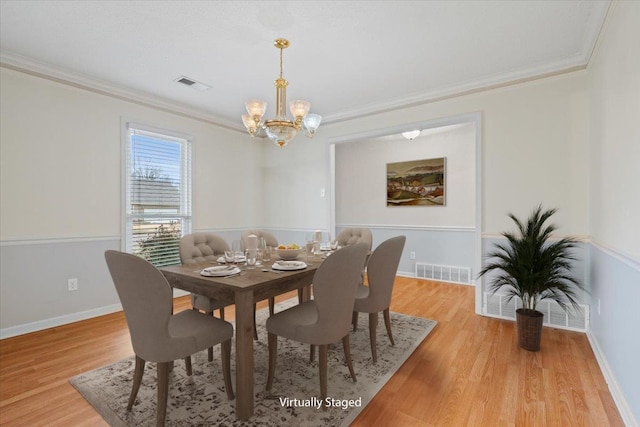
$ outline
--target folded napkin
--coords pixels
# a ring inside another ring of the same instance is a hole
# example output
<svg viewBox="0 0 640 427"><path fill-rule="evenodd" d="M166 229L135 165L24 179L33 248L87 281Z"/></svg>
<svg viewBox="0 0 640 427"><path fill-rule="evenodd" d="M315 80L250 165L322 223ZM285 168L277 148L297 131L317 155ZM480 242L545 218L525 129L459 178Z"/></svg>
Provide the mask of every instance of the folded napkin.
<svg viewBox="0 0 640 427"><path fill-rule="evenodd" d="M240 273L240 269L236 266L215 266L206 268L201 270L200 274L204 276L223 277Z"/></svg>
<svg viewBox="0 0 640 427"><path fill-rule="evenodd" d="M281 260L282 261L277 261L272 264L272 269L277 270L298 270L306 268L307 264L301 261L297 261Z"/></svg>

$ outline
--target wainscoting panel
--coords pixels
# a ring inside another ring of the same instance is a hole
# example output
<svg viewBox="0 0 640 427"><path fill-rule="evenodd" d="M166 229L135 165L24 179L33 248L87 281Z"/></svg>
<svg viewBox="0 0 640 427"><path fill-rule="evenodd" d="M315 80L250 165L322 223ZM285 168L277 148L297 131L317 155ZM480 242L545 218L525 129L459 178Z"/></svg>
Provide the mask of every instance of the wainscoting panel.
<svg viewBox="0 0 640 427"><path fill-rule="evenodd" d="M444 228L362 225L342 225L337 226L336 234L345 228L358 227L370 228L373 235L373 249L387 239L404 234L407 238L403 253L398 270L398 275L409 277L415 277L415 271L416 263L419 262L442 265L454 265L471 269L471 284L475 282L474 277L475 273L472 268L474 264L474 236L475 230L471 228ZM302 229L286 229L282 228L274 229L269 229L278 238L279 242L286 244L296 243L304 246L308 234L316 230ZM411 252L415 252L415 259L411 259Z"/></svg>
<svg viewBox="0 0 640 427"><path fill-rule="evenodd" d="M352 227L365 227L371 229L373 236L373 249L387 239L404 234L407 238L398 269L399 276L415 277L416 263L420 262L429 264L457 266L470 269L472 279L470 283L474 283L473 275L477 273L472 270L474 263L474 244L475 230L471 228L463 228L445 227L439 228L419 227L386 226L366 225L362 226L352 225L338 225L336 232L339 233L342 229ZM412 251L415 255L415 259L411 258Z"/></svg>
<svg viewBox="0 0 640 427"><path fill-rule="evenodd" d="M121 309L116 291L113 285L104 260L104 251L108 249L120 250L120 238L90 238L88 239L75 239L4 242L0 248L0 278L1 282L0 315L0 337L4 338L64 324ZM78 279L78 291L67 291L67 281L72 278Z"/></svg>
<svg viewBox="0 0 640 427"><path fill-rule="evenodd" d="M638 426L640 422L640 370L637 357L640 353L640 333L638 329L640 322L640 262L628 258L612 249L593 243L589 246L590 258L590 296L591 312L588 336L614 399L624 421L627 426Z"/></svg>

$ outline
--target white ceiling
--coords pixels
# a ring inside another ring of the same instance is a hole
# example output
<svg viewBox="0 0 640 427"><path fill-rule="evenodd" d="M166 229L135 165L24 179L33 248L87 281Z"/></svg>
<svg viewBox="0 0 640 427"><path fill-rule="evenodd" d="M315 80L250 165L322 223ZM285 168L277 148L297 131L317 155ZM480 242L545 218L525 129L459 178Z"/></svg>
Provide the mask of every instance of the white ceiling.
<svg viewBox="0 0 640 427"><path fill-rule="evenodd" d="M588 62L611 1L284 1L0 1L0 60L4 66L25 70L184 113L231 128L243 129L240 117L248 98L263 98L270 104L265 117L272 118L275 101L274 79L279 75L279 54L272 41L280 36L289 39L292 45L283 54L284 77L289 80L288 99L306 99L312 103L311 111L323 115L323 122L333 122L428 101L455 94L585 67ZM183 75L213 87L201 93L173 81Z"/></svg>

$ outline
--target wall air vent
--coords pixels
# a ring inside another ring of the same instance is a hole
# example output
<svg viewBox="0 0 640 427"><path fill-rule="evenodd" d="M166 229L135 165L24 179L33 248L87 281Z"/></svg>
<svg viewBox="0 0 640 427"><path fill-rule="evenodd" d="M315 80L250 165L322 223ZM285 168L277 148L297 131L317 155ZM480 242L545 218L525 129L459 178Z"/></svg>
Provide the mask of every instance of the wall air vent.
<svg viewBox="0 0 640 427"><path fill-rule="evenodd" d="M438 281L465 284L471 284L471 268L467 267L454 266L430 264L431 263L415 262L415 277L420 278Z"/></svg>
<svg viewBox="0 0 640 427"><path fill-rule="evenodd" d="M564 329L576 331L585 332L589 323L589 306L581 303L578 310L571 309L566 312L553 300L543 300L538 303L537 310L542 312L544 316L543 325ZM515 310L522 307L519 299L513 298L507 302L507 296L503 294L493 294L485 291L483 301L483 314L488 316L506 319L515 320L516 315Z"/></svg>
<svg viewBox="0 0 640 427"><path fill-rule="evenodd" d="M199 91L205 91L211 88L211 86L205 84L197 81L196 80L189 77L187 77L183 75L174 80L175 82L189 86L189 87Z"/></svg>

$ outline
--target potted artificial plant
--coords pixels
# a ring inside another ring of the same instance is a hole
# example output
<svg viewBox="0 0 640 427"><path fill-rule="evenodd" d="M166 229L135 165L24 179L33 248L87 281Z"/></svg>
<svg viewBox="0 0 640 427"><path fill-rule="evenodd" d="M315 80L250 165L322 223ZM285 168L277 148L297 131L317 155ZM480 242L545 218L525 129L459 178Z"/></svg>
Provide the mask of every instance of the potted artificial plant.
<svg viewBox="0 0 640 427"><path fill-rule="evenodd" d="M490 277L489 288L490 292L494 293L501 290L507 293L508 301L517 296L523 307L516 310L516 317L519 346L527 350L539 351L543 319L543 313L536 309L538 302L544 299L553 299L566 311L570 305L578 309L575 290L583 289L580 283L569 274L573 257L572 250L576 245L576 240L568 236L559 240L550 241L550 236L557 229L553 224L545 225L546 222L558 209L543 210L540 204L530 215L526 222L522 222L512 214L508 215L515 223L518 229L516 233L506 232L501 233L508 241L496 244L492 252L488 254L489 261L479 274L479 277L495 271L497 275Z"/></svg>

